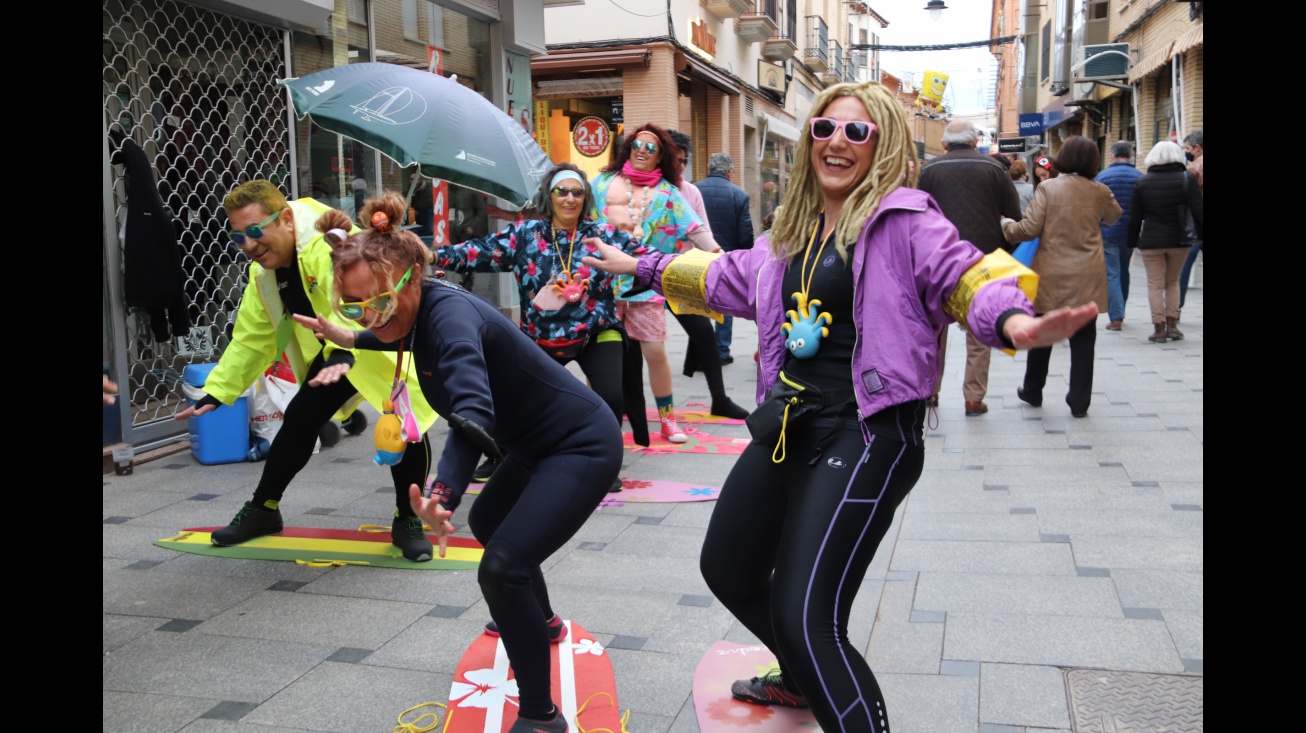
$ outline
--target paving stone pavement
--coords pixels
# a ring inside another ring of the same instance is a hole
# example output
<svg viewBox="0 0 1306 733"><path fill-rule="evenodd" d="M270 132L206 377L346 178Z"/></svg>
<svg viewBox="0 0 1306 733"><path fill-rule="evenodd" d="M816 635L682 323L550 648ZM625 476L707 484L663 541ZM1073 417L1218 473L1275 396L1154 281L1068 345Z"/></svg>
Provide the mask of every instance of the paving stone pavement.
<svg viewBox="0 0 1306 733"><path fill-rule="evenodd" d="M876 671L896 733L1061 733L1095 731L1200 730L1203 659L1203 290L1190 289L1182 341L1151 345L1143 268L1136 257L1124 331L1106 332L1106 315L1098 319L1093 403L1086 419L1072 419L1058 391L1067 383L1068 346L1055 346L1044 407L1031 408L1015 398L1025 359L993 353L986 416L964 417L961 390L965 338L953 326L937 423L927 431L926 468L875 557L854 605L848 634ZM489 617L472 571L429 572L361 567L311 568L288 563L211 558L174 552L151 544L185 526L224 525L252 493L263 464L201 465L187 451L135 466L133 475L103 477L103 730L188 733L389 732L404 708L446 698L458 658ZM545 566L558 612L582 622L609 651L630 733L698 733L690 682L702 653L715 641L756 642L710 594L697 570L697 554L714 502L604 506ZM394 504L388 472L373 465L370 431L317 454L288 490L281 508L288 525L350 529L387 521ZM721 485L735 460L730 456L626 454L621 476ZM753 404L755 327L736 318L732 364L723 368L734 401ZM669 318L676 402L708 402L706 380L679 374L687 339ZM744 426L702 426L707 433L747 438ZM430 433L438 451L447 431L442 421Z"/></svg>

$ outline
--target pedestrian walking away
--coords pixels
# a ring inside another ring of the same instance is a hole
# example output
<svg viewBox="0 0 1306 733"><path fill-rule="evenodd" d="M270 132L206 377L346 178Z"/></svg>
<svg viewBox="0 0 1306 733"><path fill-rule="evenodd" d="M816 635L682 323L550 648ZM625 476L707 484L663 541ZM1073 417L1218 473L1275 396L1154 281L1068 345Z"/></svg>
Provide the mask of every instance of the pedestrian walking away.
<svg viewBox="0 0 1306 733"><path fill-rule="evenodd" d="M1034 303L1035 311L1041 314L1072 305L1092 301L1100 310L1106 307L1106 269L1102 243L1101 225L1115 222L1123 212L1107 186L1094 180L1099 168L1099 153L1095 142L1083 136L1071 136L1065 141L1053 163L1057 175L1039 184L1024 220L1001 219L1007 242L1016 243L1039 237L1040 243L1030 266L1039 276L1038 292ZM1089 322L1070 337L1071 363L1066 402L1075 418L1086 418L1091 403L1096 333L1095 323ZM1035 407L1041 407L1051 354L1051 345L1031 350L1027 358L1023 384L1016 389L1018 398Z"/></svg>
<svg viewBox="0 0 1306 733"><path fill-rule="evenodd" d="M941 141L947 152L923 165L919 178L919 188L931 195L950 222L958 229L959 236L987 254L1000 249L1011 249L1004 237L999 223L999 216L1019 221L1023 213L1018 193L1007 167L995 157L978 152L979 129L968 120L955 120L947 125ZM979 416L989 411L984 401L987 391L991 350L966 331L967 353L963 385L964 410L967 416ZM941 337L939 349L946 356L946 331ZM933 393L940 393L942 373Z"/></svg>
<svg viewBox="0 0 1306 733"><path fill-rule="evenodd" d="M283 423L272 442L252 499L244 504L228 526L212 532L211 543L221 546L235 545L284 530L279 504L291 480L308 463L321 429L333 418L365 419L354 409L364 397L380 412L390 396L396 365L393 355L374 352L361 354L316 339L311 329L298 326L285 315L311 316L320 312L342 329L358 328L331 310L331 290L334 280L325 232L331 229L354 230L348 215L307 198L290 201L269 181L258 179L236 186L222 202L230 223L229 242L252 260L230 344L201 387L207 395L174 416L179 420L201 416L223 405L230 405L284 352L301 387L285 409ZM410 394L415 417L423 436L420 442L407 444L399 461L390 468L396 496L390 536L405 558L414 561L431 560L432 546L407 497L409 484L422 481L428 470L430 447L425 433L437 417L415 384Z"/></svg>
<svg viewBox="0 0 1306 733"><path fill-rule="evenodd" d="M1127 245L1140 249L1147 275L1149 308L1154 331L1147 339L1155 344L1184 338L1179 328L1181 274L1185 258L1194 246L1185 241L1185 222L1179 218L1184 207L1191 215L1199 242L1203 232L1203 199L1196 175L1186 170L1182 150L1175 142L1163 141L1156 144L1145 160L1146 173L1135 182L1131 203Z"/></svg>
<svg viewBox="0 0 1306 733"><path fill-rule="evenodd" d="M726 152L713 153L708 162L708 176L697 184L702 195L714 238L724 251L752 248L754 243L749 194L733 182L734 162ZM723 321L715 325L715 331L718 357L722 365L733 363L734 359L730 352L732 337L733 320L731 316L724 316ZM691 358L698 355L686 353L687 371L698 365L690 363Z"/></svg>
<svg viewBox="0 0 1306 733"><path fill-rule="evenodd" d="M1185 136L1183 142L1184 158L1188 161L1187 170L1196 176L1199 191L1204 195L1204 137L1202 131L1194 131ZM1191 246L1185 260L1180 276L1180 310L1184 305L1191 275L1191 270L1196 260L1203 249L1204 241L1200 241L1195 245Z"/></svg>
<svg viewBox="0 0 1306 733"><path fill-rule="evenodd" d="M846 625L855 594L897 508L919 478L924 460L923 422L939 365L938 335L952 320L964 321L987 347L1026 348L1049 345L1090 323L1098 310L1093 303L1036 316L1016 277L1031 274L1003 251L986 255L961 238L928 194L910 187L915 150L906 114L886 86L868 83L834 85L817 96L797 147L791 185L766 247L720 253L652 253L636 259L603 244L587 264L625 274L669 296L705 302L711 310L757 321L759 332L758 408L749 418L753 439L730 472L712 513L699 563L711 592L778 658L780 673L735 681L730 693L751 704L809 707L826 733L870 733L890 730L883 694L861 651L849 642ZM696 272L707 264L706 278L686 277L681 268Z"/></svg>
<svg viewBox="0 0 1306 733"><path fill-rule="evenodd" d="M484 299L448 282L417 276L432 256L419 238L382 220L372 229L355 234L336 247L332 254L337 307L369 331L347 330L320 313L314 320L297 315L296 320L334 343L363 350L396 349L435 409L449 420L450 430L427 493L416 483L408 487L412 508L433 527L443 557L448 537L457 530L451 521L463 498L478 456L506 450L504 460L473 504L467 523L484 550L477 572L478 582L517 681L519 711L510 733L564 733L569 727L555 702L550 680L549 621L554 617L540 565L574 536L606 495L620 468L623 451L620 430L610 407ZM402 221L403 197L392 192L365 204L364 216L382 213L387 220Z"/></svg>
<svg viewBox="0 0 1306 733"><path fill-rule="evenodd" d="M1124 213L1115 223L1101 226L1107 279L1109 323L1106 330L1118 331L1122 328L1129 288L1129 268L1133 250L1127 244L1130 203L1135 182L1143 175L1133 164L1133 145L1130 141L1120 140L1111 145L1112 163L1100 172L1095 179L1109 188Z"/></svg>

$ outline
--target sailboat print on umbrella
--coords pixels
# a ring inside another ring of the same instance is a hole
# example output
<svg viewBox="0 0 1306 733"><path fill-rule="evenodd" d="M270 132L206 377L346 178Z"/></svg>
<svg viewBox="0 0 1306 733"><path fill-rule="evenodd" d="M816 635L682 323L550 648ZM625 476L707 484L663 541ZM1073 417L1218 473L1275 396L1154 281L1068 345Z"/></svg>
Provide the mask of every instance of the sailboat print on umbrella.
<svg viewBox="0 0 1306 733"><path fill-rule="evenodd" d="M410 88L401 86L393 86L376 93L364 103L350 106L367 121L378 120L392 125L407 124L422 118L426 112L426 100Z"/></svg>

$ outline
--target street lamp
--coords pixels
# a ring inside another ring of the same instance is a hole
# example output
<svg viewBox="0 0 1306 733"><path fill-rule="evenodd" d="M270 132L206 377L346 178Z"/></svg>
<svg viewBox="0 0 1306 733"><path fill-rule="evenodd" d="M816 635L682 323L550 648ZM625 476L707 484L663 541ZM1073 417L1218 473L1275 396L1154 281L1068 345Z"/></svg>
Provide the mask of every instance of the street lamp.
<svg viewBox="0 0 1306 733"><path fill-rule="evenodd" d="M931 20L936 21L940 18L941 12L947 8L943 0L929 0L924 9L928 10L930 14Z"/></svg>

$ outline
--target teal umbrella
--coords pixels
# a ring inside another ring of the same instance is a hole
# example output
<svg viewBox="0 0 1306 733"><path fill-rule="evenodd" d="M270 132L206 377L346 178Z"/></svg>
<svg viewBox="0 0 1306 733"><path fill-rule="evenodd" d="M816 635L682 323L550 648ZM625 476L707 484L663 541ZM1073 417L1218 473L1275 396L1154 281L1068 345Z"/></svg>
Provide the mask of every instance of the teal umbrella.
<svg viewBox="0 0 1306 733"><path fill-rule="evenodd" d="M424 176L445 180L506 199L514 206L524 205L537 192L540 181L553 164L526 130L474 90L439 75L396 64L368 62L327 69L303 77L280 80L289 90L298 117L311 116L317 126L375 148L406 168L417 164Z"/></svg>

